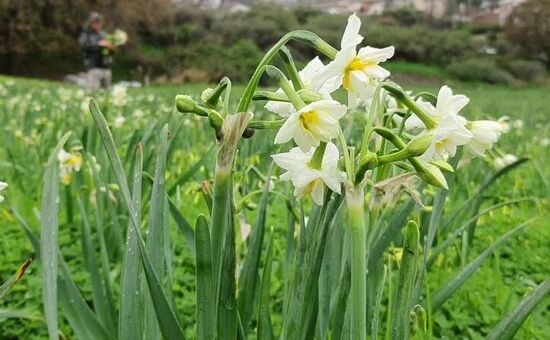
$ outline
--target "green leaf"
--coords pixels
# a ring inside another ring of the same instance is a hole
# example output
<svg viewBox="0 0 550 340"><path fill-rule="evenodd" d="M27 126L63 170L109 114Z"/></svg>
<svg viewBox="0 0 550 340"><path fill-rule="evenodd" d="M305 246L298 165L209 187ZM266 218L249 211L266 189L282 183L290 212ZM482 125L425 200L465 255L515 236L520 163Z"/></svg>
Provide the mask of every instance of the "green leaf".
<svg viewBox="0 0 550 340"><path fill-rule="evenodd" d="M122 267L119 321L118 339L141 339L143 325L141 312L136 313L136 311L141 311L143 307L143 297L141 291L141 263L139 251L139 238L130 221L127 231L126 246ZM139 222L141 219L141 200L143 157L143 145L139 143L136 152L136 160L134 165L133 178L132 202Z"/></svg>
<svg viewBox="0 0 550 340"><path fill-rule="evenodd" d="M106 340L113 339L114 335L112 334L104 327L83 298L73 280L71 279L68 267L64 260L61 257L61 274L58 279L59 299L65 315L76 335L77 339L89 339Z"/></svg>
<svg viewBox="0 0 550 340"><path fill-rule="evenodd" d="M433 248L430 254L428 262L428 268L435 261L440 254L444 252L447 248L453 244L454 240L464 232L469 226L473 222L477 221L478 218L487 214L494 210L508 205L515 204L523 202L533 202L534 200L530 198L522 198L524 199L519 199L507 201L499 203L487 208L475 215L469 219L456 229L454 231L445 241L441 242L437 247Z"/></svg>
<svg viewBox="0 0 550 340"><path fill-rule="evenodd" d="M14 275L13 275L6 281L0 286L0 300L2 300L17 283L22 279L25 274L26 271L31 264L32 263L32 259L28 259L20 266Z"/></svg>
<svg viewBox="0 0 550 340"><path fill-rule="evenodd" d="M497 248L513 236L526 228L536 218L532 218L509 231L496 240L493 244L488 247L475 259L467 265L449 281L432 295L431 306L432 310L436 310L440 308L475 272L494 251Z"/></svg>
<svg viewBox="0 0 550 340"><path fill-rule="evenodd" d="M317 318L318 302L318 280L324 254L329 227L332 225L343 202L343 195L337 195L331 200L328 192L324 204L319 220L320 222L312 226L311 237L308 241L308 245L303 264L297 270L304 274L300 279L295 281L296 286L293 290L294 297L290 305L289 311L285 317L285 321L282 338L305 339L311 337L315 330L315 323Z"/></svg>
<svg viewBox="0 0 550 340"><path fill-rule="evenodd" d="M399 273L398 284L396 288L394 303L392 309L391 324L392 338L397 340L409 338L410 328L410 316L413 300L413 294L414 286L418 271L418 263L421 250L419 240L419 232L417 224L413 221L409 221L405 230L405 234L403 244L403 255L401 263L401 267Z"/></svg>
<svg viewBox="0 0 550 340"><path fill-rule="evenodd" d="M480 201L485 190L486 190L499 178L510 172L529 160L529 158L521 158L514 162L501 169L486 179L476 192L467 199L459 208L454 211L452 216L448 218L445 222L440 228L442 231L446 229L460 214L463 210L471 204ZM477 213L475 208L473 214Z"/></svg>
<svg viewBox="0 0 550 340"><path fill-rule="evenodd" d="M527 318L533 311L536 306L546 297L550 294L550 278L537 286L530 295L526 296L491 332L488 336L486 340L502 340L513 339L516 333Z"/></svg>
<svg viewBox="0 0 550 340"><path fill-rule="evenodd" d="M185 217L181 213L171 198L167 197L168 199L169 209L172 216L177 226L183 234L186 239L192 254L195 256L195 232Z"/></svg>
<svg viewBox="0 0 550 340"><path fill-rule="evenodd" d="M101 275L97 262L95 248L92 242L92 238L90 226L87 216L87 212L81 198L77 196L77 201L81 212L82 226L82 244L84 263L90 275L92 284L92 296L95 311L104 326L110 329L114 327L111 313L112 311L108 303L108 299L105 289L104 284L108 284ZM108 280L108 275L105 279Z"/></svg>
<svg viewBox="0 0 550 340"><path fill-rule="evenodd" d="M100 133L106 152L108 156L116 178L119 185L123 200L129 213L133 228L139 240L138 245L148 287L156 313L162 335L169 340L177 340L185 338L182 328L162 289L162 285L154 270L149 257L145 249L145 245L143 239L139 230L140 226L139 216L136 211L131 198L127 180L119 157L116 148L113 138L106 121L95 101L91 99L90 106L92 115Z"/></svg>
<svg viewBox="0 0 550 340"><path fill-rule="evenodd" d="M273 330L270 313L270 288L273 257L273 246L271 236L269 237L268 247L266 260L262 275L260 290L260 295L258 313L258 333L257 338L260 340L269 340L274 339Z"/></svg>
<svg viewBox="0 0 550 340"><path fill-rule="evenodd" d="M146 249L150 258L152 267L161 282L162 282L165 275L165 267L164 256L165 248L164 236L165 232L164 227L164 207L166 194L165 189L165 177L169 134L167 123L162 129L160 136L160 141L156 160L155 173L153 182L151 202L151 219L147 236ZM150 339L160 339L157 322L155 314L155 310L149 298L145 298L145 338Z"/></svg>
<svg viewBox="0 0 550 340"><path fill-rule="evenodd" d="M212 256L208 223L204 215L199 215L197 219L195 230L196 235L195 240L196 257L197 303L197 339L214 339L215 327L215 311L213 285L214 280L212 264Z"/></svg>
<svg viewBox="0 0 550 340"><path fill-rule="evenodd" d="M18 221L22 227L33 248L38 260L40 260L40 241L36 236L34 232L31 228L27 222L19 213L16 209L12 207L11 210L15 217Z"/></svg>
<svg viewBox="0 0 550 340"><path fill-rule="evenodd" d="M175 183L173 183L167 191L168 194L171 195L175 192L180 185L184 184L189 181L206 162L209 158L215 146L211 146L198 161L191 166L186 172L179 177Z"/></svg>
<svg viewBox="0 0 550 340"><path fill-rule="evenodd" d="M248 329L249 323L253 313L256 293L259 283L259 270L262 246L265 232L267 210L269 199L269 189L270 181L266 179L263 191L260 206L256 223L253 229L247 253L243 264L243 268L240 275L239 284L239 292L238 303L241 320L246 332ZM273 164L265 178L270 179L273 169Z"/></svg>
<svg viewBox="0 0 550 340"><path fill-rule="evenodd" d="M65 312L65 316L71 325L78 339L114 339L113 335L108 332L99 321L81 295L75 283L71 278L66 264L60 254L59 256L62 270L61 275L57 276L57 281L59 300L62 307ZM40 253L40 244L37 237L29 227L25 220L20 216L19 217L22 225L36 253Z"/></svg>
<svg viewBox="0 0 550 340"><path fill-rule="evenodd" d="M58 319L57 292L58 252L59 204L60 200L59 185L60 180L58 159L57 158L59 152L71 134L67 133L61 139L49 157L44 177L42 197L41 222L41 257L43 269L43 300L45 317L49 336L51 340L59 338Z"/></svg>
<svg viewBox="0 0 550 340"><path fill-rule="evenodd" d="M26 319L39 321L43 321L39 317L32 314L26 311L20 310L16 310L0 309L0 322L6 319Z"/></svg>
<svg viewBox="0 0 550 340"><path fill-rule="evenodd" d="M235 302L235 261L234 224L234 206L232 200L232 171L237 147L243 132L253 115L249 113L239 113L227 117L223 123L221 131L221 139L217 153L213 193L213 201L211 221L211 240L213 255L214 291L217 320L217 333L233 339L236 335L237 317Z"/></svg>

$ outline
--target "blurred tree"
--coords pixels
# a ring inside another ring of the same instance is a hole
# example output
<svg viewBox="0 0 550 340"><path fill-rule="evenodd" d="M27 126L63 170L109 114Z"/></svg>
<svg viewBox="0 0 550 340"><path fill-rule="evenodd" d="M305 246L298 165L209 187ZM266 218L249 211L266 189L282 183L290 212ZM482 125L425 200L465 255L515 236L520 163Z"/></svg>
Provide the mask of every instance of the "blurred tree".
<svg viewBox="0 0 550 340"><path fill-rule="evenodd" d="M131 37L130 42L135 41L138 35L157 30L169 21L171 17L171 9L169 0L45 0L1 0L0 5L0 72L7 73L15 73L18 66L33 67L25 62L31 55L33 60L42 58L60 58L69 57L74 59L81 52L76 39L90 11L97 11L103 13L106 19L107 28L117 27L127 31Z"/></svg>
<svg viewBox="0 0 550 340"><path fill-rule="evenodd" d="M516 8L509 17L505 32L507 39L513 44L519 47L518 53L530 59L536 58L542 60L550 69L550 0L529 0Z"/></svg>

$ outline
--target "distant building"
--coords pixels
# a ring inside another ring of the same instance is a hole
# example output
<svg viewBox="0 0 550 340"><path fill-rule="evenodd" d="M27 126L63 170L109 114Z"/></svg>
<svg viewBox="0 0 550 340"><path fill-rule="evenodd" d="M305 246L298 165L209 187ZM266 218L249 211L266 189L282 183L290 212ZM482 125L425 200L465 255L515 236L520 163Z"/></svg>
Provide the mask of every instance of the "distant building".
<svg viewBox="0 0 550 340"><path fill-rule="evenodd" d="M480 25L491 26L504 26L506 23L508 18L516 7L520 5L527 0L500 0L497 5L493 7L487 6L479 11L471 13L467 16L470 22Z"/></svg>
<svg viewBox="0 0 550 340"><path fill-rule="evenodd" d="M514 8L527 0L484 0L475 7L469 7L464 1L457 7L457 0L171 0L176 5L191 4L206 8L223 8L228 11L237 12L248 11L253 4L262 2L267 3L273 3L283 6L293 7L298 6L310 6L331 14L356 12L368 15L380 15L387 11L407 7L411 7L429 16L436 18L443 18L451 15L454 20L465 22L471 22L483 25L504 25Z"/></svg>

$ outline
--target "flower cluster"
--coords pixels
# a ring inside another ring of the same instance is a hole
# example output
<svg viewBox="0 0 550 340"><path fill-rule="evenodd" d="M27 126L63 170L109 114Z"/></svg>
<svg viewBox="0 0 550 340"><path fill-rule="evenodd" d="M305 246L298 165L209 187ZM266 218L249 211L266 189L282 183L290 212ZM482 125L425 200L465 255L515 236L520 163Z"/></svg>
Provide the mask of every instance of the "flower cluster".
<svg viewBox="0 0 550 340"><path fill-rule="evenodd" d="M128 36L126 32L120 29L116 29L113 33L109 34L106 38L115 46L121 46L126 44L128 39Z"/></svg>
<svg viewBox="0 0 550 340"><path fill-rule="evenodd" d="M359 47L364 38L359 34L361 23L357 15L351 15L341 41L340 50L336 52L331 62L325 66L317 56L297 74L297 81L284 80L264 107L285 119L273 142L281 144L293 141L297 146L289 151L271 156L275 163L286 171L280 179L292 181L296 197L311 195L315 204L322 205L325 186L337 193L341 192L341 184L361 182L368 171L382 165L395 164L408 160L416 174L427 183L446 188L447 184L442 172L454 170L446 161L455 155L458 147L464 146L469 156L483 157L505 131L505 127L501 122L485 120L468 121L461 113L469 102L468 96L455 94L448 86L441 87L437 96L413 96L394 84L385 81L391 73L379 65L394 56L394 47L376 48L368 46ZM361 147L360 155L351 161L359 176L351 171L349 162L343 172L339 167L340 150L332 141L339 138L344 156L349 151L339 122L352 110L363 112L371 125L365 135L369 138ZM371 138L374 132L392 144L395 149L383 148ZM331 94L341 88L347 92L347 103L341 103L333 99Z"/></svg>

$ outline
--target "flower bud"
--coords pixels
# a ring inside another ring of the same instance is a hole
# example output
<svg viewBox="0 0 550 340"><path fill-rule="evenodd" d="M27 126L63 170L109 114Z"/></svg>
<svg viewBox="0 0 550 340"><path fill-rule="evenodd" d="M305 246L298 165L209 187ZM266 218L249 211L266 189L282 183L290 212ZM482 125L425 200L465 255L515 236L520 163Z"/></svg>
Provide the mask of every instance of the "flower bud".
<svg viewBox="0 0 550 340"><path fill-rule="evenodd" d="M206 88L201 94L200 98L203 103L208 101L214 93L215 92L213 88Z"/></svg>
<svg viewBox="0 0 550 340"><path fill-rule="evenodd" d="M440 169L445 172L453 173L454 171L454 169L450 164L443 160L438 160L436 161L431 161L430 163L434 165Z"/></svg>
<svg viewBox="0 0 550 340"><path fill-rule="evenodd" d="M432 142L433 139L431 135L427 134L424 135L416 138L407 144L406 149L411 153L409 154L413 157L417 157L425 153L430 146Z"/></svg>
<svg viewBox="0 0 550 340"><path fill-rule="evenodd" d="M423 307L422 306L417 304L413 308L413 310L417 318L417 326L422 332L426 332L427 330L427 314Z"/></svg>
<svg viewBox="0 0 550 340"><path fill-rule="evenodd" d="M309 103L317 101L324 99L322 95L321 94L310 89L305 88L300 90L299 89L298 93L304 102Z"/></svg>
<svg viewBox="0 0 550 340"><path fill-rule="evenodd" d="M178 112L184 113L193 112L196 110L197 106L194 100L191 96L187 95L177 95L175 99Z"/></svg>
<svg viewBox="0 0 550 340"><path fill-rule="evenodd" d="M430 164L423 164L417 168L418 176L427 183L443 189L448 189L448 185L444 176L440 169L434 165Z"/></svg>
<svg viewBox="0 0 550 340"><path fill-rule="evenodd" d="M176 103L176 109L181 113L192 113L196 114L200 116L208 116L208 111L204 108L197 105L195 101L191 96L187 95L177 95L175 99Z"/></svg>

